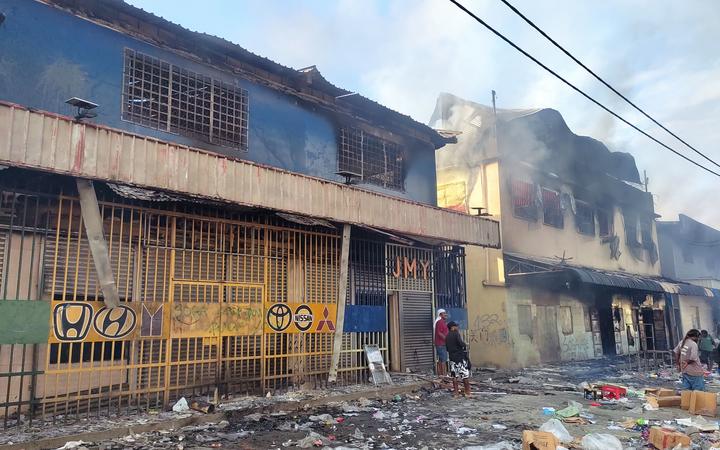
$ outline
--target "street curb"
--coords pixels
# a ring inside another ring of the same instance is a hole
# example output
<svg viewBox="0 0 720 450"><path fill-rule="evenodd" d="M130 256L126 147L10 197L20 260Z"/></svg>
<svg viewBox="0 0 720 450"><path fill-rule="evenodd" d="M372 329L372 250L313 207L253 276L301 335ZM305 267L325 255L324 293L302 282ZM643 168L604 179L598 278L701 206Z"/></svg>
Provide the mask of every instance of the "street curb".
<svg viewBox="0 0 720 450"><path fill-rule="evenodd" d="M363 397L370 399L387 399L399 394L405 394L425 388L433 387L430 381L355 392L305 401L285 402L240 410L231 410L211 414L201 415L146 424L119 427L101 431L76 434L37 440L9 445L0 445L0 450L39 450L54 449L64 446L67 441L76 441L93 442L112 439L129 435L161 430L183 428L183 427L221 421L225 419L228 414L237 414L246 415L256 413L268 414L281 411L291 412L335 402L344 402L353 401Z"/></svg>

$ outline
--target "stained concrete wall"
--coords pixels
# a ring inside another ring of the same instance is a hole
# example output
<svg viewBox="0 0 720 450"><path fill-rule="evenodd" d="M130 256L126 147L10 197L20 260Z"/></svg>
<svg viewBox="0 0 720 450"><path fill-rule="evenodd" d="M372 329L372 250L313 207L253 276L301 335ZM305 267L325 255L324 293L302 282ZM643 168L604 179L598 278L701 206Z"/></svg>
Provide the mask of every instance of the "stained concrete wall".
<svg viewBox="0 0 720 450"><path fill-rule="evenodd" d="M681 320L681 334L683 335L691 329L695 328L701 330L705 329L712 333L715 331L715 321L712 302L717 300L704 297L690 296L684 295L680 295L679 300Z"/></svg>

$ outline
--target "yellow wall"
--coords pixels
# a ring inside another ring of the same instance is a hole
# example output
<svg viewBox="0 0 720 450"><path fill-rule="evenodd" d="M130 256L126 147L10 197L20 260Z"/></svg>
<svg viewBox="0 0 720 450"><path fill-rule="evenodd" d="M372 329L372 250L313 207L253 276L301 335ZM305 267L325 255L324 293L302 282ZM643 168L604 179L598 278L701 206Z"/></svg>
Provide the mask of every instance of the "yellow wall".
<svg viewBox="0 0 720 450"><path fill-rule="evenodd" d="M712 334L715 328L714 323L714 318L711 301L714 299L703 297L680 295L679 300L681 319L681 335L684 336L686 332L693 328L708 330ZM696 310L698 314L696 316Z"/></svg>
<svg viewBox="0 0 720 450"><path fill-rule="evenodd" d="M569 264L598 268L607 270L624 271L640 274L660 275L660 263L651 264L645 255L645 261L639 261L633 257L627 247L622 214L619 208L614 208L614 230L620 241L621 257L617 260L610 258L610 244L603 244L598 236L588 236L581 234L577 231L574 216L567 210L564 215L564 227L561 229L543 224L542 214L533 222L514 217L509 182L517 174L501 166L500 171L500 193L501 199L500 218L503 240L502 244L505 251L520 253L531 256L547 257L562 256L564 250L566 258L572 258ZM571 186L563 185L561 192L572 192ZM655 227L653 222L653 240L657 242Z"/></svg>

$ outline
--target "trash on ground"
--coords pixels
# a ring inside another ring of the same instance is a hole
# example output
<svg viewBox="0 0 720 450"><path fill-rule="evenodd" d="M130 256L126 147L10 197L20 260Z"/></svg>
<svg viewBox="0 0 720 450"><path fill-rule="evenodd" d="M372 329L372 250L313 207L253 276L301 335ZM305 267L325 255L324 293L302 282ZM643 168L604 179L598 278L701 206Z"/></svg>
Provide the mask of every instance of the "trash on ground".
<svg viewBox="0 0 720 450"><path fill-rule="evenodd" d="M525 450L539 449L546 450L556 450L559 444L558 438L553 433L542 431L536 431L524 430L522 436L522 449Z"/></svg>
<svg viewBox="0 0 720 450"><path fill-rule="evenodd" d="M620 440L616 437L610 434L594 433L583 436L581 443L581 448L584 450L623 450L623 446Z"/></svg>
<svg viewBox="0 0 720 450"><path fill-rule="evenodd" d="M673 429L660 427L651 427L649 437L649 443L659 450L673 449L679 445L682 447L689 447L691 444L691 440L689 436Z"/></svg>
<svg viewBox="0 0 720 450"><path fill-rule="evenodd" d="M184 396L182 397L173 405L172 410L175 412L179 413L186 412L190 410L190 408L187 401Z"/></svg>
<svg viewBox="0 0 720 450"><path fill-rule="evenodd" d="M565 443L573 442L573 438L564 426L559 420L555 419L550 419L542 425L539 429L540 431L552 433L560 442Z"/></svg>

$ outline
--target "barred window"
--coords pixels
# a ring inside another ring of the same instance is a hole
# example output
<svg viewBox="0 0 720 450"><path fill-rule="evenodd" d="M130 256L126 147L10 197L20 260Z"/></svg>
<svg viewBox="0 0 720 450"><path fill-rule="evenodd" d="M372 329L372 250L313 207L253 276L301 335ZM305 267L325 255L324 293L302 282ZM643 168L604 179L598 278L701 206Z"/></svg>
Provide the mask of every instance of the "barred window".
<svg viewBox="0 0 720 450"><path fill-rule="evenodd" d="M248 145L248 94L246 90L194 72L174 66L164 61L126 48L124 67L122 119L152 128L194 138L214 144L246 150Z"/></svg>
<svg viewBox="0 0 720 450"><path fill-rule="evenodd" d="M576 201L576 212L575 216L577 229L579 233L592 236L595 236L595 213L593 208L588 204L584 202Z"/></svg>
<svg viewBox="0 0 720 450"><path fill-rule="evenodd" d="M340 173L356 177L363 181L374 184L394 189L402 190L404 186L403 179L403 161L400 149L397 144L367 133L359 129L342 127L340 131L340 146L338 158L338 168Z"/></svg>
<svg viewBox="0 0 720 450"><path fill-rule="evenodd" d="M511 192L513 204L513 209L514 215L520 218L533 221L537 220L537 209L535 199L535 186L533 183L520 180L512 180L511 185Z"/></svg>
<svg viewBox="0 0 720 450"><path fill-rule="evenodd" d="M542 193L544 217L544 224L559 228L563 228L564 224L563 209L562 211L559 192L545 188L542 188Z"/></svg>

